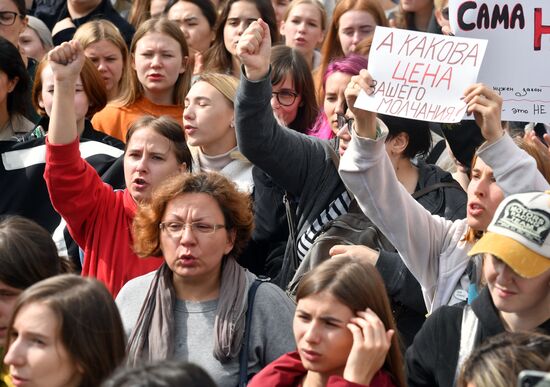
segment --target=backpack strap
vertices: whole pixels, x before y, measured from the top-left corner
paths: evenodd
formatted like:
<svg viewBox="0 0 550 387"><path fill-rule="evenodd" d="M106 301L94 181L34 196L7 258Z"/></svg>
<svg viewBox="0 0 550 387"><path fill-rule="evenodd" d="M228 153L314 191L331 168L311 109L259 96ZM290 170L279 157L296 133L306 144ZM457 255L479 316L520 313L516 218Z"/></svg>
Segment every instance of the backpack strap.
<svg viewBox="0 0 550 387"><path fill-rule="evenodd" d="M247 307L245 322L245 329L242 346L239 355L239 380L238 387L245 387L247 384L249 379L248 374L248 359L251 325L255 295L258 288L263 282L267 282L269 279L256 278L248 290Z"/></svg>
<svg viewBox="0 0 550 387"><path fill-rule="evenodd" d="M475 314L470 305L466 305L463 310L462 318L459 353L455 375L455 384L460 372L463 364L475 347L479 323L479 319Z"/></svg>
<svg viewBox="0 0 550 387"><path fill-rule="evenodd" d="M442 188L455 188L460 190L463 191L463 190L459 183L453 180L452 182L441 182L430 185L423 188L413 193L412 196L415 200L423 196L432 191Z"/></svg>
<svg viewBox="0 0 550 387"><path fill-rule="evenodd" d="M442 139L434 146L433 147L428 156L425 160L426 163L431 164L435 164L445 149L446 147L446 143L444 139Z"/></svg>

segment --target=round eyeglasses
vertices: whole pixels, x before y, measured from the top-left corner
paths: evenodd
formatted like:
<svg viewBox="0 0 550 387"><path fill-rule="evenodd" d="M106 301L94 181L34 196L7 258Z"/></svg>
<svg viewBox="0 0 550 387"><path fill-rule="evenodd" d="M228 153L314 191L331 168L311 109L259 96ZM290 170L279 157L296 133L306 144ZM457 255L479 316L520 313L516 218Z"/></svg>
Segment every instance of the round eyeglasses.
<svg viewBox="0 0 550 387"><path fill-rule="evenodd" d="M298 95L298 94L289 90L282 90L278 92L272 91L272 95L276 95L275 96L279 104L283 106L291 106L295 101Z"/></svg>

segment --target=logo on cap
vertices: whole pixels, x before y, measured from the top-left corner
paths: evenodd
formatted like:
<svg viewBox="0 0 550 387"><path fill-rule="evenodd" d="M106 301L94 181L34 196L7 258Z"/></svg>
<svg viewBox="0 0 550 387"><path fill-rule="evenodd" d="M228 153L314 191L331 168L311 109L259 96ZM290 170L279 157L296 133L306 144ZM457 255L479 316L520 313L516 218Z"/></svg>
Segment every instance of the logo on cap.
<svg viewBox="0 0 550 387"><path fill-rule="evenodd" d="M512 199L506 206L499 216L494 225L507 229L516 233L528 240L540 246L542 246L550 231L550 214L544 210L528 208L516 199Z"/></svg>

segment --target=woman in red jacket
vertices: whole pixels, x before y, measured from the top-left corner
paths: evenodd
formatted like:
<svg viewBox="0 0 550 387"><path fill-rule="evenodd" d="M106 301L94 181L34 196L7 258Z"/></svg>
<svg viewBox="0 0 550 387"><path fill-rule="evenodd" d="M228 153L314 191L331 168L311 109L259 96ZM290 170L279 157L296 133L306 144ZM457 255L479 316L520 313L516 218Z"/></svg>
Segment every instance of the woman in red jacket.
<svg viewBox="0 0 550 387"><path fill-rule="evenodd" d="M299 285L297 292L297 306L293 324L293 328L298 351L288 353L271 363L252 379L248 386L253 387L265 386L280 387L292 386L315 387L354 387L365 386L376 387L405 386L402 357L400 351L391 310L381 277L374 266L353 258L343 257L328 260L304 276Z"/></svg>
<svg viewBox="0 0 550 387"><path fill-rule="evenodd" d="M132 250L131 226L138 203L148 201L154 188L167 178L186 171L191 162L190 154L180 125L168 117L144 117L134 123L128 130L124 158L124 174L126 190L115 191L108 185L103 183L97 173L80 155L74 104L75 94L81 93L74 87L85 60L83 49L77 41L59 45L49 53L49 61L53 74L54 91L46 147L46 169L44 175L53 206L66 221L72 237L84 252L82 274L95 277L103 282L114 296L128 280L157 269L164 260L155 257L139 258Z"/></svg>

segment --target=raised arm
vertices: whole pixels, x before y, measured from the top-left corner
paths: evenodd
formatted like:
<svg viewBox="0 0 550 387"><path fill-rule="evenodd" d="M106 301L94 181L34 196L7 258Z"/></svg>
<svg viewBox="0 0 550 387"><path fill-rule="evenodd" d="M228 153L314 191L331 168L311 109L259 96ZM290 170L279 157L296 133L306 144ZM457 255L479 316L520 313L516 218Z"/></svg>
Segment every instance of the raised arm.
<svg viewBox="0 0 550 387"><path fill-rule="evenodd" d="M237 54L241 61L247 78L252 81L257 81L267 76L269 71L271 48L271 39L268 25L261 18L251 24L245 31L239 40L236 49Z"/></svg>
<svg viewBox="0 0 550 387"><path fill-rule="evenodd" d="M85 57L82 47L77 41L72 41L63 43L49 52L48 57L54 78L54 90L53 101L48 134L48 139L51 144L68 144L74 141L78 137L77 130L76 116L74 107L75 85L82 69L84 63Z"/></svg>
<svg viewBox="0 0 550 387"><path fill-rule="evenodd" d="M474 84L467 88L464 95L464 100L468 105L468 113L473 113L486 141L479 149L477 154L485 163L493 169L493 173L499 186L507 196L515 193L548 190L550 186L547 180L537 169L536 161L513 143L512 139L507 135L501 125L502 98L494 91L482 84Z"/></svg>
<svg viewBox="0 0 550 387"><path fill-rule="evenodd" d="M75 92L75 85L82 69L85 58L83 51L78 42L72 41L63 44L50 51L48 58L54 77L53 105L51 113L49 129L46 142L46 166L44 176L53 206L60 215L66 220L71 234L79 246L84 247L94 223L100 207L107 204L115 195L111 187L103 183L95 170L80 156L76 117L74 106Z"/></svg>
<svg viewBox="0 0 550 387"><path fill-rule="evenodd" d="M464 262L454 262L452 269L440 265L439 256L450 246L458 244L465 229L459 222L455 224L437 216L433 216L408 193L398 180L385 149L385 127L381 120L377 122L375 113L355 108L352 108L361 89L368 93L372 93L375 84L367 70L362 70L358 76L353 77L345 91L348 105L356 117L355 126L350 144L340 163L340 174L347 187L352 191L365 214L377 225L399 252L405 264L421 284L428 311L433 303L440 274L443 270L455 270L458 277L466 267L468 258L464 253Z"/></svg>
<svg viewBox="0 0 550 387"><path fill-rule="evenodd" d="M267 25L260 19L250 25L241 37L237 46L237 53L240 57L244 70L239 87L235 106L236 132L239 149L251 162L273 178L276 183L293 194L300 196L308 181L327 179L338 179L337 172L327 151L327 145L320 140L286 128L278 124L274 116L270 102L271 98L271 83L269 74L271 42Z"/></svg>

